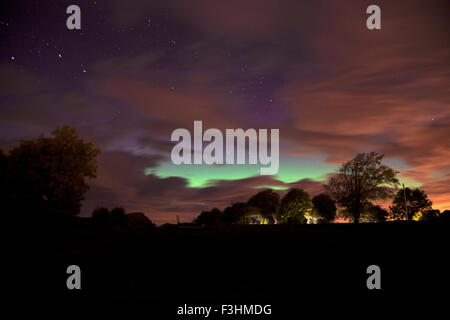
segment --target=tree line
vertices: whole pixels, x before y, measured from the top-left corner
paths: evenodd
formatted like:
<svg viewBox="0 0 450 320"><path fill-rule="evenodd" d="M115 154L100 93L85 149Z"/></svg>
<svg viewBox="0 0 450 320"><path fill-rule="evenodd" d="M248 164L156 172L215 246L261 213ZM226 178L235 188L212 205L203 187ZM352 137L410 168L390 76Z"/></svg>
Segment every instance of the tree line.
<svg viewBox="0 0 450 320"><path fill-rule="evenodd" d="M110 210L105 207L98 207L93 210L92 215L92 219L97 229L101 229L106 230L126 228L138 229L142 229L147 230L155 228L155 224L142 212L136 212L126 213L125 209L121 207L116 207Z"/></svg>
<svg viewBox="0 0 450 320"><path fill-rule="evenodd" d="M253 196L246 202L235 203L221 211L216 208L201 213L193 222L199 225L237 224L255 223L260 224L293 224L316 223L329 223L334 221L338 218L343 218L353 223L366 222L383 222L387 220L428 221L449 221L450 210L442 212L432 209L432 203L425 192L419 188L413 189L407 188L399 190L399 182L396 171L382 163L383 156L373 152L360 154L340 166L336 174L332 176L324 186L325 192L311 198L306 191L296 188L290 189L281 199L278 193L270 189L259 192ZM388 211L375 202L383 201L393 199Z"/></svg>
<svg viewBox="0 0 450 320"><path fill-rule="evenodd" d="M449 210L442 213L432 208L432 203L423 189L400 189L396 171L382 163L383 155L372 152L359 154L354 158L342 164L324 186L324 192L311 198L307 192L301 189L291 189L281 199L277 192L269 189L257 193L246 202L233 203L222 211L216 208L201 213L194 221L198 225L265 223L292 224L315 223L331 223L341 216L355 223L364 222L381 222L387 219L396 220L417 220L424 221L441 220L448 221ZM50 137L41 136L33 140L25 140L5 154L0 149L0 200L7 212L16 212L23 216L59 218L79 215L82 200L89 187L87 179L96 178L98 149L92 143L83 141L72 127L64 126L53 131ZM97 208L92 215L95 221L109 221L105 224L114 224L118 221L125 221L121 209L117 208L110 211L105 208ZM377 201L385 201L393 198L389 211L377 205Z"/></svg>

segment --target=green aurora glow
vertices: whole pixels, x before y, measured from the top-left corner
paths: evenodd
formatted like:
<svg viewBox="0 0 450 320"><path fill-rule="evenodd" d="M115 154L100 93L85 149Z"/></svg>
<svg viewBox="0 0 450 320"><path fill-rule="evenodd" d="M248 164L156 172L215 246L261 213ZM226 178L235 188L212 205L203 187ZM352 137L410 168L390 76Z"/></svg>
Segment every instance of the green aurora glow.
<svg viewBox="0 0 450 320"><path fill-rule="evenodd" d="M203 164L199 165L186 165L178 166L168 161L162 163L155 168L150 168L146 169L145 174L154 174L160 178L179 177L187 179L189 188L202 188L214 185L215 181L222 180L237 180L259 176L260 165L207 165ZM338 166L334 164L326 163L325 157L315 156L304 156L300 157L290 156L281 156L279 172L275 177L275 179L285 183L292 183L302 179L310 179L314 181L325 181L327 174L335 172ZM407 170L407 165L400 160L391 158L384 161L387 165L391 166L397 170ZM413 188L421 186L420 184L409 178L401 178L406 186ZM277 190L283 190L287 187L276 185L261 185L260 188L271 188Z"/></svg>

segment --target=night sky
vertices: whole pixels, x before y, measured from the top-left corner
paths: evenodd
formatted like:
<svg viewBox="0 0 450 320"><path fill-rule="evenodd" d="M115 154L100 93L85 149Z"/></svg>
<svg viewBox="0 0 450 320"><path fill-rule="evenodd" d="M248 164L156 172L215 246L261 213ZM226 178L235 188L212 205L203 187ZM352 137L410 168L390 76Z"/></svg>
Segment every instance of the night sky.
<svg viewBox="0 0 450 320"><path fill-rule="evenodd" d="M177 214L182 221L189 221L202 211L217 207L221 209L233 202L246 200L261 188L273 187L281 191L291 187L300 187L315 195L321 191L321 185L340 163L351 158L358 152L376 151L385 155L387 164L400 171L400 178L407 186L424 188L438 210L450 209L450 89L449 1L443 1L206 1L78 1L22 1L2 0L0 16L0 149L7 150L23 139L34 138L42 133L48 134L59 125L67 124L75 128L84 139L95 142L101 150L98 177L90 182L91 188L83 205L81 215L89 216L95 206L122 206L128 211L145 212L155 223L174 222ZM256 165L190 166L174 166L170 159L170 134L176 128L193 129L193 120L202 120L204 128L280 128L280 170L276 176L260 176ZM365 23L367 6L375 3L381 7L382 30L368 30ZM81 30L68 30L66 8L73 3L81 7Z"/></svg>

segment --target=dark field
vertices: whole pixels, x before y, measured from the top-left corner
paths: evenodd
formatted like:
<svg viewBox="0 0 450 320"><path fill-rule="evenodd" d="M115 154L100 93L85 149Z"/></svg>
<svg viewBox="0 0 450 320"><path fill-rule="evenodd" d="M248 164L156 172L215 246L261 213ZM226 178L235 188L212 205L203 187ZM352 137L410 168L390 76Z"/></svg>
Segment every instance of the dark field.
<svg viewBox="0 0 450 320"><path fill-rule="evenodd" d="M29 255L38 257L42 277L30 277L27 283L39 281L37 299L73 304L78 308L93 304L106 304L113 306L138 304L145 307L150 315L158 313L170 317L176 317L176 307L185 304L203 305L240 304L249 303L273 305L272 317L290 314L301 314L303 310L327 308L353 309L358 305L379 309L390 304L398 305L402 301L415 301L442 295L440 291L445 289L448 252L444 245L448 226L436 224L403 224L397 223L352 225L346 224L283 226L236 226L211 229L195 229L179 227L149 230L98 230L86 220L82 223L70 223L41 235L45 243L40 250ZM66 287L66 267L72 264L80 265L82 272L82 290L69 291ZM368 290L366 286L366 267L373 264L381 267L381 290Z"/></svg>

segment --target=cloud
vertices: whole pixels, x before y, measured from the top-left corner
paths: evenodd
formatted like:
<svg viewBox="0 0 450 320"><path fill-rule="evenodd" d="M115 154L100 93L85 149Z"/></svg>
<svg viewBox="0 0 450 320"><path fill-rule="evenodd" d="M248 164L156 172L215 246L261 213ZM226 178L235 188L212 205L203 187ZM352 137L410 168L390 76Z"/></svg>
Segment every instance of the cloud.
<svg viewBox="0 0 450 320"><path fill-rule="evenodd" d="M235 202L241 201L246 202L251 196L267 187L301 188L307 191L313 196L323 191L321 183L308 179L304 179L291 183L285 183L270 176L260 176L243 179L225 181L221 180L213 181L209 187L203 188L188 188L187 179L176 177L161 178L153 174L145 175L143 169L156 163L159 159L146 156L136 156L123 152L108 152L101 155L98 178L92 181L92 187L88 192L82 208L82 216L89 216L94 208L101 205L109 207L122 206L129 211L140 211L145 213L154 221L161 223L175 221L175 215L179 215L183 221L191 221L202 211L216 207L222 210L227 206ZM283 190L279 194L283 195L287 192Z"/></svg>
<svg viewBox="0 0 450 320"><path fill-rule="evenodd" d="M450 172L450 143L447 137L450 126L450 93L448 85L450 78L450 50L447 38L448 21L440 14L434 15L436 5L415 2L406 4L402 3L381 3L382 13L382 29L379 33L367 31L363 24L358 24L357 11L351 9L354 3L337 7L319 33L308 39L317 59L309 64L307 77L300 76L304 64L292 65L290 79L279 92L279 98L290 112L291 117L282 131L282 138L289 143L288 153L301 155L317 153L327 155L329 162L339 163L353 157L357 152L376 151L390 157L404 160L409 168L402 176L414 177L422 185L439 206L446 197L436 192L435 185L441 183L440 177ZM406 10L402 16L396 13L401 9Z"/></svg>
<svg viewBox="0 0 450 320"><path fill-rule="evenodd" d="M448 188L450 184L450 174L447 175L440 179L434 179L430 180L423 185L423 189L427 191L433 203L433 206L439 205L440 210L442 211L446 210L450 210L450 192Z"/></svg>
<svg viewBox="0 0 450 320"><path fill-rule="evenodd" d="M222 208L234 201L244 201L261 186L302 187L314 194L321 191L320 182L304 179L290 185L269 177L259 177L230 181L216 181L209 187L197 189L187 187L187 181L180 177L163 178L144 174L145 168L154 168L168 159L173 144L169 141L171 132L178 127L191 128L194 120L203 120L204 126L210 128L280 128L281 156L322 159L334 164L350 159L358 152L375 151L402 162L402 176L421 184L436 206L446 207L450 197L444 188L450 169L450 146L448 136L450 125L450 50L448 44L448 1L378 1L382 11L382 31L368 31L365 26L367 3L359 1L334 2L330 1L189 1L147 2L132 0L126 2L114 0L86 6L85 25L95 24L98 28L78 39L71 35L65 43L64 63L58 59L58 66L45 54L42 60L29 59L33 64L1 64L0 92L2 116L0 120L1 148L9 147L24 138L33 138L63 124L74 126L83 138L95 142L101 149L99 177L93 181L83 209L84 216L97 204L122 205L128 210L144 211L155 221L172 221L176 211L187 220L214 206ZM47 25L37 10L35 19L26 22L26 29L36 24L49 39L55 36ZM25 56L30 48L20 48L11 36L4 47ZM81 63L89 66L87 76L79 77Z"/></svg>

